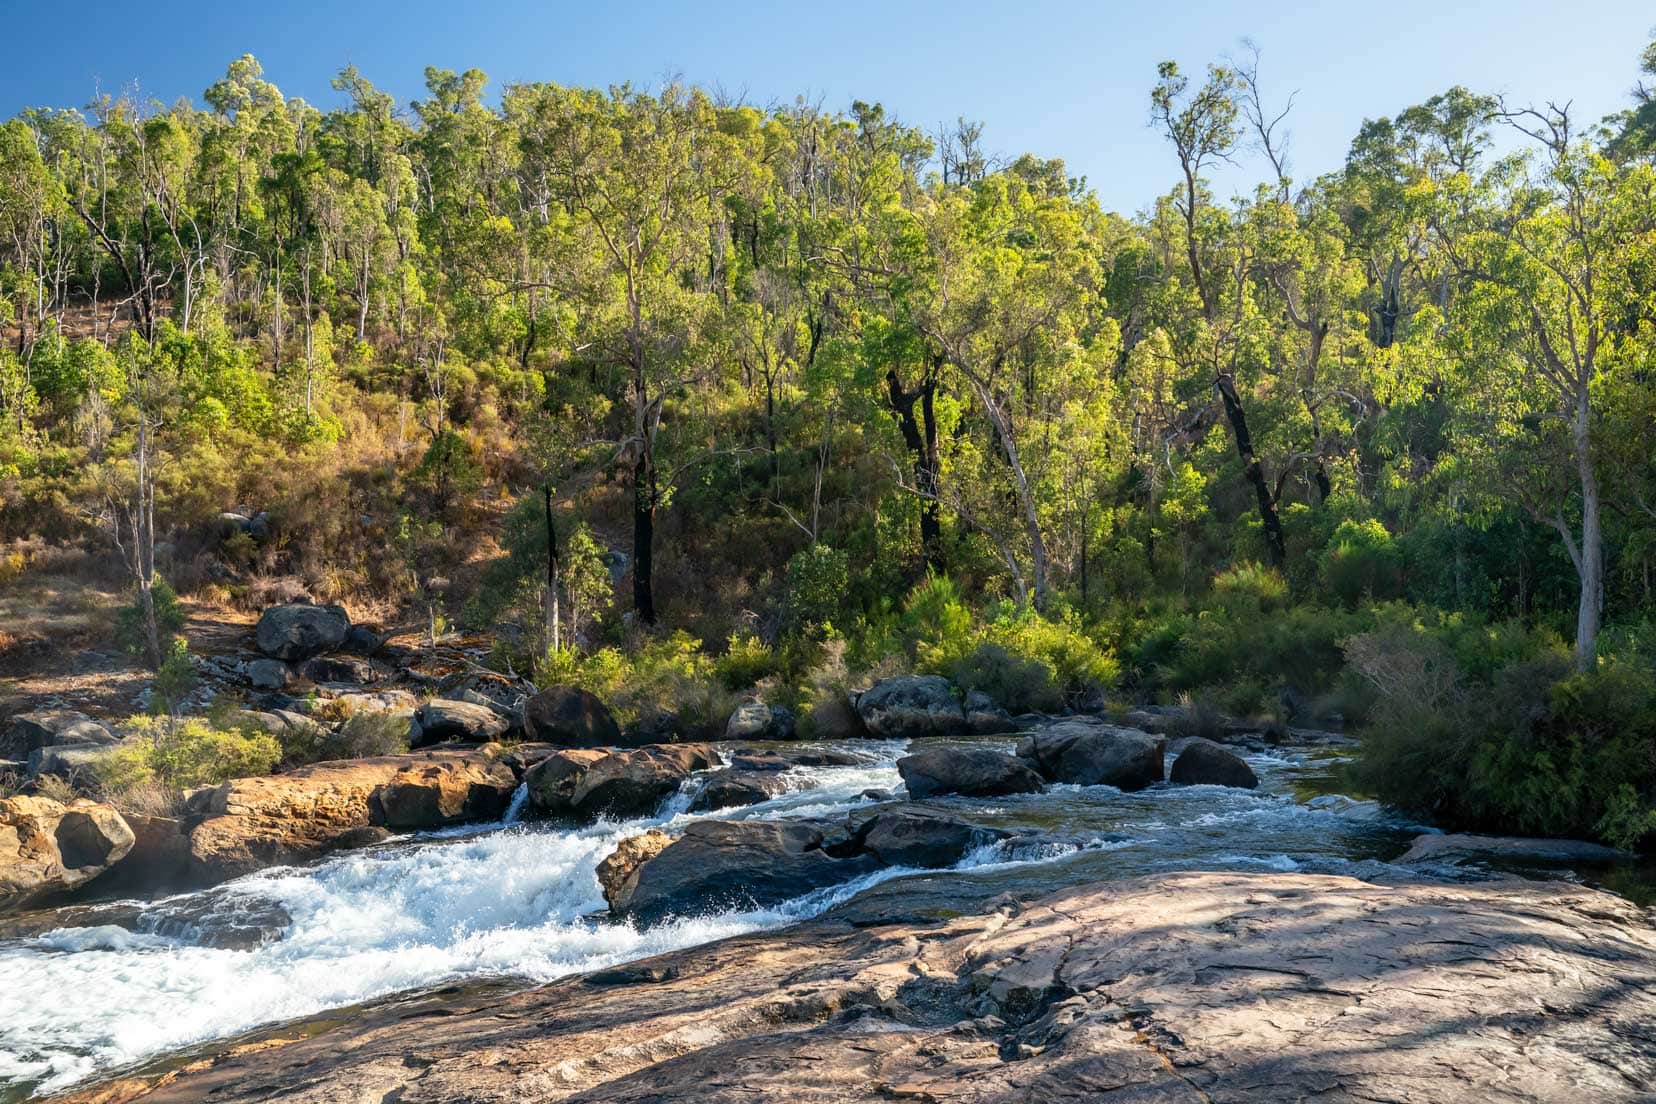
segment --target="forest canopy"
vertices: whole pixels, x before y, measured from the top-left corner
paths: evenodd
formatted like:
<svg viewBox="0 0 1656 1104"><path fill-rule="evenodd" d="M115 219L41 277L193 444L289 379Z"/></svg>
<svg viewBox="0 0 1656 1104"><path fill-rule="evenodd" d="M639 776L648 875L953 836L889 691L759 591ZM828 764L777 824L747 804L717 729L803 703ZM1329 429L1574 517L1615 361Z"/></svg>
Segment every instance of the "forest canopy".
<svg viewBox="0 0 1656 1104"><path fill-rule="evenodd" d="M525 82L492 92L483 73L427 69L425 97L401 106L352 67L332 79L344 105L328 112L285 95L244 55L194 104L103 93L82 108L33 108L0 125L0 527L14 576L46 545L76 544L115 566L134 592L133 647L156 666L167 659L174 595L255 606L292 591L483 631L498 627L513 662L615 688L671 666L807 696L812 672L901 662L1051 694L1208 695L1233 711L1270 710L1279 694L1344 694L1351 720L1391 695L1450 718L1515 662L1548 662L1540 692L1656 656L1656 104L1641 84L1626 111L1598 122L1457 87L1358 126L1343 167L1311 180L1291 176L1286 91L1269 86L1258 51L1193 70L1169 61L1147 74L1144 118L1166 141L1168 190L1131 216L1107 211L1059 157L994 155L982 126L965 119L931 134L870 103L754 106L686 85L589 89ZM1575 698L1553 698L1549 724L1458 751L1474 780L1430 799L1464 817L1640 837L1648 827L1655 771L1547 810L1505 781L1548 738L1591 760ZM1441 660L1460 672L1441 700L1422 702L1398 672ZM1226 199L1209 182L1216 166L1243 160L1264 170L1254 190ZM1422 751L1410 745L1385 764L1403 791ZM259 536L225 531L224 514L261 516ZM1631 62L1656 77L1656 44Z"/></svg>

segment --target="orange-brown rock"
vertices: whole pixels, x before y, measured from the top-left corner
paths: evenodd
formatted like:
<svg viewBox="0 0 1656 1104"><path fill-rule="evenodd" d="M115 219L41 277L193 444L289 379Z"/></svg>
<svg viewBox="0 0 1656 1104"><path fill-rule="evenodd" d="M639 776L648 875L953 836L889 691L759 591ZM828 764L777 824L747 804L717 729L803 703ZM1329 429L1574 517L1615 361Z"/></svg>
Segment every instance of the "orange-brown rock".
<svg viewBox="0 0 1656 1104"><path fill-rule="evenodd" d="M643 833L623 839L612 853L597 865L596 874L606 901L612 903L629 898L636 886L639 867L665 850L675 838L658 829L651 829Z"/></svg>
<svg viewBox="0 0 1656 1104"><path fill-rule="evenodd" d="M14 907L53 894L72 890L101 875L129 852L134 844L134 833L113 806L80 799L67 804L41 797L21 795L0 801L0 910Z"/></svg>
<svg viewBox="0 0 1656 1104"><path fill-rule="evenodd" d="M204 818L190 833L191 873L197 881L216 882L271 865L298 863L313 859L352 839L354 831L382 823L401 828L423 828L499 815L516 785L515 775L501 760L498 745L477 748L433 750L408 754L320 763L283 774L234 780L191 798L191 810Z"/></svg>

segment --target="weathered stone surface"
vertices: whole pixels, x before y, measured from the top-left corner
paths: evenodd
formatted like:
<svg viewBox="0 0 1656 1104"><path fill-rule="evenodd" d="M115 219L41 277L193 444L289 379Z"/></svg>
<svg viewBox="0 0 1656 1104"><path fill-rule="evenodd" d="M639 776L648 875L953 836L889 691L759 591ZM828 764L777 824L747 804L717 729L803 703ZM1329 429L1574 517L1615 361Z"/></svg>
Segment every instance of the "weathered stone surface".
<svg viewBox="0 0 1656 1104"><path fill-rule="evenodd" d="M1027 763L1016 757L992 749L951 747L933 749L899 759L896 766L912 798L921 799L939 795L996 796L1039 791L1043 784L1041 776Z"/></svg>
<svg viewBox="0 0 1656 1104"><path fill-rule="evenodd" d="M29 754L27 776L32 779L50 775L75 783L84 783L91 779L99 761L112 751L122 747L121 743L68 744L40 748Z"/></svg>
<svg viewBox="0 0 1656 1104"><path fill-rule="evenodd" d="M267 656L289 662L296 662L336 649L343 643L350 628L350 620L343 607L337 605L319 606L299 603L269 607L263 611L255 631L256 646Z"/></svg>
<svg viewBox="0 0 1656 1104"><path fill-rule="evenodd" d="M456 798L455 793L470 794L473 783L504 787L508 800L516 780L510 769L499 763L499 748L491 745L473 749L448 749L315 764L280 775L240 779L188 795L187 809L201 820L190 834L192 880L214 882L272 865L297 863L314 859L345 844L347 833L372 825L383 815L379 789L394 784L399 788L392 801L410 827L425 827L494 815L471 798ZM436 811L441 819L421 818L406 810ZM432 791L424 797L414 792L422 788Z"/></svg>
<svg viewBox="0 0 1656 1104"><path fill-rule="evenodd" d="M852 838L853 847L876 858L884 865L923 868L943 868L957 863L974 848L1006 837L1007 833L974 825L954 818L919 810L899 808L880 812L859 825Z"/></svg>
<svg viewBox="0 0 1656 1104"><path fill-rule="evenodd" d="M566 747L586 747L619 746L622 742L622 734L608 708L594 695L583 689L567 686L547 687L527 700L523 707L525 729L530 740Z"/></svg>
<svg viewBox="0 0 1656 1104"><path fill-rule="evenodd" d="M837 859L822 850L823 836L818 829L800 821L696 821L688 825L681 837L639 866L631 879L609 899L613 911L649 922L668 916L691 915L775 904L826 886L839 884L880 867L878 860L866 855Z"/></svg>
<svg viewBox="0 0 1656 1104"><path fill-rule="evenodd" d="M810 738L824 740L841 740L867 738L870 734L850 696L834 695L820 702L812 708L807 718L809 726L807 731Z"/></svg>
<svg viewBox="0 0 1656 1104"><path fill-rule="evenodd" d="M777 771L797 767L825 767L866 765L870 760L855 754L831 749L784 749L778 750L746 748L738 748L727 753L727 765L734 769L745 771Z"/></svg>
<svg viewBox="0 0 1656 1104"><path fill-rule="evenodd" d="M733 1104L760 1101L998 1104L1278 1104L1285 1101L1406 1101L1436 1104L1630 1104L1650 1101L1656 1069L1656 935L1642 911L1608 894L1560 883L1384 886L1322 876L1183 873L1068 888L1037 901L942 919L876 921L867 905L898 912L916 885L971 886L955 874L887 883L848 907L805 925L729 939L607 971L602 985L577 977L511 996L495 985L444 991L270 1032L268 1045L226 1044L221 1055L179 1070L177 1062L76 1097L81 1104L252 1104L280 1097L287 1104L565 1101L571 1104Z"/></svg>
<svg viewBox="0 0 1656 1104"><path fill-rule="evenodd" d="M742 770L722 769L707 776L689 805L689 812L706 811L757 804L789 791L790 786L778 770Z"/></svg>
<svg viewBox="0 0 1656 1104"><path fill-rule="evenodd" d="M1016 726L1008 712L982 691L972 691L965 696L964 709L966 726L973 733L979 735L1003 734L1015 731Z"/></svg>
<svg viewBox="0 0 1656 1104"><path fill-rule="evenodd" d="M642 864L658 855L673 842L674 837L658 829L651 829L643 833L620 840L616 850L600 862L596 868L596 876L607 902L630 899L636 887L637 873Z"/></svg>
<svg viewBox="0 0 1656 1104"><path fill-rule="evenodd" d="M381 674L368 659L359 656L349 655L326 655L313 657L300 664L299 672L305 679L320 684L359 686L377 681Z"/></svg>
<svg viewBox="0 0 1656 1104"><path fill-rule="evenodd" d="M728 720L724 735L727 740L792 740L796 733L796 721L793 712L785 707L769 705L763 702L756 701L740 704Z"/></svg>
<svg viewBox="0 0 1656 1104"><path fill-rule="evenodd" d="M338 715L348 718L360 713L389 714L407 713L411 714L421 705L417 697L409 691L397 689L351 692L340 694L330 700L330 707Z"/></svg>
<svg viewBox="0 0 1656 1104"><path fill-rule="evenodd" d="M1189 785L1214 785L1250 789L1257 788L1259 780L1252 768L1240 757L1213 741L1197 738L1186 743L1175 758L1169 773L1171 782Z"/></svg>
<svg viewBox="0 0 1656 1104"><path fill-rule="evenodd" d="M939 675L919 675L883 679L857 697L856 709L871 736L883 738L915 738L929 736L957 735L965 731L965 714L951 684Z"/></svg>
<svg viewBox="0 0 1656 1104"><path fill-rule="evenodd" d="M417 748L447 741L485 742L503 736L510 727L507 720L485 705L455 700L433 699L415 711L410 726L410 746Z"/></svg>
<svg viewBox="0 0 1656 1104"><path fill-rule="evenodd" d="M718 760L710 747L700 744L675 744L604 752L597 749L569 749L553 754L531 768L525 776L531 806L544 815L590 819L605 814L617 817L649 815L694 772L715 766Z"/></svg>
<svg viewBox="0 0 1656 1104"><path fill-rule="evenodd" d="M414 765L401 770L374 792L372 799L373 821L393 829L426 829L459 822L499 819L507 807L518 784L517 775L505 761L495 756L477 756L460 759L447 759Z"/></svg>
<svg viewBox="0 0 1656 1104"><path fill-rule="evenodd" d="M1629 858L1628 853L1601 844L1578 840L1489 836L1470 834L1420 834L1405 854L1394 861L1400 864L1433 861L1452 861L1459 858L1527 860L1549 863L1573 863L1606 864Z"/></svg>
<svg viewBox="0 0 1656 1104"><path fill-rule="evenodd" d="M1166 742L1164 737L1132 729L1067 720L1032 733L1019 742L1016 755L1032 764L1048 781L1084 785L1110 785L1125 791L1136 791L1163 780Z"/></svg>
<svg viewBox="0 0 1656 1104"><path fill-rule="evenodd" d="M151 816L127 812L121 815L135 838L132 848L100 881L99 890L110 889L134 890L144 892L180 886L188 882L190 871L189 831L185 821L171 817Z"/></svg>
<svg viewBox="0 0 1656 1104"><path fill-rule="evenodd" d="M27 759L32 752L44 748L63 746L79 746L116 743L117 737L106 726L81 712L69 710L50 710L17 714L12 717L0 744L0 758Z"/></svg>
<svg viewBox="0 0 1656 1104"><path fill-rule="evenodd" d="M67 805L46 798L21 795L0 801L0 911L49 895L72 890L101 875L132 850L134 835L119 813L109 805L79 799Z"/></svg>
<svg viewBox="0 0 1656 1104"><path fill-rule="evenodd" d="M371 657L383 649L387 641L387 635L366 625L354 624L349 629L339 647L340 652L367 657Z"/></svg>

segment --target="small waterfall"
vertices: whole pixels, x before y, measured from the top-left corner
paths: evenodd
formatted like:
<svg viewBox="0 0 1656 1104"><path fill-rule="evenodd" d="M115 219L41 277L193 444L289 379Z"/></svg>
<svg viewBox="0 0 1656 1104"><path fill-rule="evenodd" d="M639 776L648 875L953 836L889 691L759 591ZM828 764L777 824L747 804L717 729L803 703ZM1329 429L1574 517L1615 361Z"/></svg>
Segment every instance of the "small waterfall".
<svg viewBox="0 0 1656 1104"><path fill-rule="evenodd" d="M526 783L521 783L514 792L507 808L502 817L502 824L506 826L514 825L520 822L523 811L527 803L529 795L529 790Z"/></svg>

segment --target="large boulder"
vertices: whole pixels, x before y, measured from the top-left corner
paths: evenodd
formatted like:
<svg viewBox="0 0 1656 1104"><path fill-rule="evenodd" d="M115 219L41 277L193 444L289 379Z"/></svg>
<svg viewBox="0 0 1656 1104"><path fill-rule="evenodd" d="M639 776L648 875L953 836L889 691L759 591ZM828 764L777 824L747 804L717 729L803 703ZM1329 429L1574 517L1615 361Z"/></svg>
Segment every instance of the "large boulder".
<svg viewBox="0 0 1656 1104"><path fill-rule="evenodd" d="M951 683L942 677L933 675L915 675L883 679L857 697L856 709L870 735L881 738L910 738L961 734L965 729L965 713Z"/></svg>
<svg viewBox="0 0 1656 1104"><path fill-rule="evenodd" d="M858 851L874 856L884 865L924 868L945 868L960 862L972 849L1007 837L1004 831L984 828L950 817L919 810L898 808L880 812L862 823L853 834L853 845Z"/></svg>
<svg viewBox="0 0 1656 1104"><path fill-rule="evenodd" d="M1136 730L1101 724L1073 721L1055 724L1026 736L1017 746L1017 755L1037 769L1048 781L1081 785L1109 785L1125 791L1141 790L1164 779L1166 738Z"/></svg>
<svg viewBox="0 0 1656 1104"><path fill-rule="evenodd" d="M350 620L343 607L336 605L319 606L301 603L268 607L260 617L255 630L255 638L258 649L267 656L290 662L297 662L337 649L343 644L350 629Z"/></svg>
<svg viewBox="0 0 1656 1104"><path fill-rule="evenodd" d="M397 811L398 827L430 827L499 815L516 784L509 766L495 770L501 749L488 744L482 748L436 749L413 753L319 763L279 775L239 779L188 794L187 809L199 822L190 833L190 869L192 880L211 883L266 867L310 861L337 849L382 838L387 801ZM505 790L498 803L474 796L473 784ZM432 774L423 769L435 766L447 768Z"/></svg>
<svg viewBox="0 0 1656 1104"><path fill-rule="evenodd" d="M789 791L792 787L779 771L770 769L750 770L721 769L707 776L689 804L690 813L757 804Z"/></svg>
<svg viewBox="0 0 1656 1104"><path fill-rule="evenodd" d="M31 753L40 749L60 746L112 744L118 739L107 727L83 713L70 710L51 710L17 714L12 717L4 737L0 742L0 758L26 759Z"/></svg>
<svg viewBox="0 0 1656 1104"><path fill-rule="evenodd" d="M602 752L595 749L568 749L545 758L526 773L530 806L548 816L592 819L602 815L617 817L650 815L695 772L716 766L716 756L706 744L679 744Z"/></svg>
<svg viewBox="0 0 1656 1104"><path fill-rule="evenodd" d="M185 884L189 878L190 864L189 830L185 821L173 817L151 816L128 812L121 815L135 837L132 848L99 883L99 890L148 893Z"/></svg>
<svg viewBox="0 0 1656 1104"><path fill-rule="evenodd" d="M42 797L18 796L0 801L0 910L12 908L50 895L72 890L99 876L122 859L134 846L134 833L113 806L78 799L67 805Z"/></svg>
<svg viewBox="0 0 1656 1104"><path fill-rule="evenodd" d="M1169 776L1173 783L1190 785L1205 784L1250 789L1257 788L1260 780L1247 762L1229 750L1210 740L1199 738L1189 741L1175 757Z"/></svg>
<svg viewBox="0 0 1656 1104"><path fill-rule="evenodd" d="M497 819L504 814L518 785L517 775L503 758L480 756L460 759L447 759L414 765L401 770L374 792L371 799L371 815L374 822L392 829L428 829L459 822Z"/></svg>
<svg viewBox="0 0 1656 1104"><path fill-rule="evenodd" d="M363 713L376 714L407 714L411 716L420 705L419 699L410 691L398 689L385 689L376 691L359 691L340 694L330 700L330 708L337 715L347 718Z"/></svg>
<svg viewBox="0 0 1656 1104"><path fill-rule="evenodd" d="M417 748L448 741L486 742L504 735L510 726L507 721L485 705L455 700L433 699L415 711L410 725L410 746Z"/></svg>
<svg viewBox="0 0 1656 1104"><path fill-rule="evenodd" d="M1043 784L1041 776L1021 759L992 749L948 747L933 749L899 759L896 765L911 797L920 799L949 794L972 796L996 796L1040 791Z"/></svg>
<svg viewBox="0 0 1656 1104"><path fill-rule="evenodd" d="M796 721L793 712L785 707L769 705L761 701L751 701L740 704L729 718L724 734L726 740L792 740L796 733Z"/></svg>
<svg viewBox="0 0 1656 1104"><path fill-rule="evenodd" d="M575 748L618 746L622 741L621 731L605 704L589 691L571 686L553 686L540 691L525 702L523 708L524 723L528 740Z"/></svg>
<svg viewBox="0 0 1656 1104"><path fill-rule="evenodd" d="M653 857L641 863L631 878L622 881L608 900L614 912L648 922L670 915L679 916L772 905L824 887L839 884L879 868L880 862L869 854L837 859L821 849L825 838L817 828L798 821L696 821L687 826L683 835Z"/></svg>

